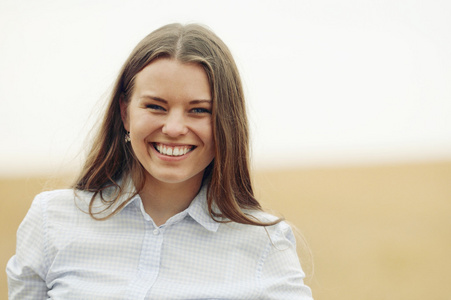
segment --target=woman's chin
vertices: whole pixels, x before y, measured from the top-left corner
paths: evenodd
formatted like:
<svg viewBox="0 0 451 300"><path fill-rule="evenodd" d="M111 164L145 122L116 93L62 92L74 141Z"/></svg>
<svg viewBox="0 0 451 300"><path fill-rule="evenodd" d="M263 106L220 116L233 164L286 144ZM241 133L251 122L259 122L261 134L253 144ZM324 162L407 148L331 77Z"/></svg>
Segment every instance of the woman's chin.
<svg viewBox="0 0 451 300"><path fill-rule="evenodd" d="M203 171L198 173L194 175L190 174L182 174L184 173L176 170L168 172L151 172L153 173L147 172L148 180L161 183L159 184L172 184L176 185L191 184L201 182L203 177Z"/></svg>

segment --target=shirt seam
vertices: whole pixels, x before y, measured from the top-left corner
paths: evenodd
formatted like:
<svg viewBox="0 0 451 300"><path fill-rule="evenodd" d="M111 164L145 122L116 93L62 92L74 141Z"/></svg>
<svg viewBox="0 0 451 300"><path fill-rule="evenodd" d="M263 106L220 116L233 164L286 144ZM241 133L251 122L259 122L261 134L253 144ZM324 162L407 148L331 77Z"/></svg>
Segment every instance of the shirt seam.
<svg viewBox="0 0 451 300"><path fill-rule="evenodd" d="M47 285L48 269L49 271L50 261L48 255L49 244L48 229L48 213L47 215L48 210L47 207L48 203L47 199L42 196L44 195L40 195L41 198L39 202L41 210L42 215L42 219L43 241L43 249L44 263L45 261L44 268L43 272L45 276L44 280Z"/></svg>
<svg viewBox="0 0 451 300"><path fill-rule="evenodd" d="M270 251L271 244L271 240L269 234L268 235L269 240L268 242L264 248L260 256L260 258L257 264L256 273L256 280L259 287L260 294L259 297L263 296L263 284L261 278L264 265L266 259ZM263 227L266 232L267 233L268 233L267 228Z"/></svg>

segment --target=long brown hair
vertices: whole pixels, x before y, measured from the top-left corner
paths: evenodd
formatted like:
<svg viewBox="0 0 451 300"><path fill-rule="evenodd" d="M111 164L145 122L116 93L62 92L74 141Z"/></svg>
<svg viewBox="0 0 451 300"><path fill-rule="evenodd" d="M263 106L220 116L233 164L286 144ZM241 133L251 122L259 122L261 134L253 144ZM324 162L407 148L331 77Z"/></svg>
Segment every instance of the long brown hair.
<svg viewBox="0 0 451 300"><path fill-rule="evenodd" d="M227 46L211 30L196 24L183 25L179 24L171 24L162 27L146 36L135 48L123 66L115 84L102 124L94 140L84 166L74 186L76 189L94 192L88 211L94 219L105 219L112 215L102 218L97 218L93 212L92 207L95 197L99 196L107 207L113 205L123 193L117 181L124 175L130 174L138 193L143 189L145 181L144 170L135 156L129 143L124 142L125 130L121 119L120 102L129 103L133 91L135 79L138 73L155 59L166 57L175 59L183 63L196 63L202 66L208 77L213 101L212 122L215 150L215 158L205 171L204 177L209 179L207 199L210 214L217 222L222 218L240 223L264 226L275 224L281 220L267 223L256 219L245 213L242 209L261 210L261 206L254 196L249 170L249 131L242 85L239 73L233 58ZM113 198L106 199L102 192L109 187L116 187L117 192ZM127 201L121 204L115 212L125 205ZM212 209L215 204L219 211Z"/></svg>

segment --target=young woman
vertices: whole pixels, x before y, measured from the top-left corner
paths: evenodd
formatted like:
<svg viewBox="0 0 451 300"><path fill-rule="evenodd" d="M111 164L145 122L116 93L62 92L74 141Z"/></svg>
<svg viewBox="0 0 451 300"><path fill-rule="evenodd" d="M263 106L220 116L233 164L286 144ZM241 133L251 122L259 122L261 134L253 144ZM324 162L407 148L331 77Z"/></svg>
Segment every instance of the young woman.
<svg viewBox="0 0 451 300"><path fill-rule="evenodd" d="M211 31L199 25L170 24L154 31L139 43L123 66L116 83L101 126L74 189L45 192L37 196L18 231L16 255L7 263L9 299L311 299L311 291L303 282L304 275L295 250L295 239L289 226L283 221L263 212L253 193L249 172L248 141L248 128L241 82L235 63L226 45Z"/></svg>

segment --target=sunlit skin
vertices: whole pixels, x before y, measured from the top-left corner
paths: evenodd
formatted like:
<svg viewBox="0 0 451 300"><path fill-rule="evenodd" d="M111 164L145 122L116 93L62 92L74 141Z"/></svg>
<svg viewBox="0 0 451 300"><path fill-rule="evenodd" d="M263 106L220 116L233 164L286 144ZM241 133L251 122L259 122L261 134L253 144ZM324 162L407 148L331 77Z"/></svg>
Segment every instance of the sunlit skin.
<svg viewBox="0 0 451 300"><path fill-rule="evenodd" d="M212 127L212 103L210 87L206 73L200 65L182 63L174 59L162 58L154 61L137 74L131 99L128 104L121 103L122 115L125 130L130 131L131 145L139 161L146 171L146 181L144 190L140 194L146 211L152 218L157 225L161 225L170 217L187 208L201 187L204 170L214 158L214 145Z"/></svg>

